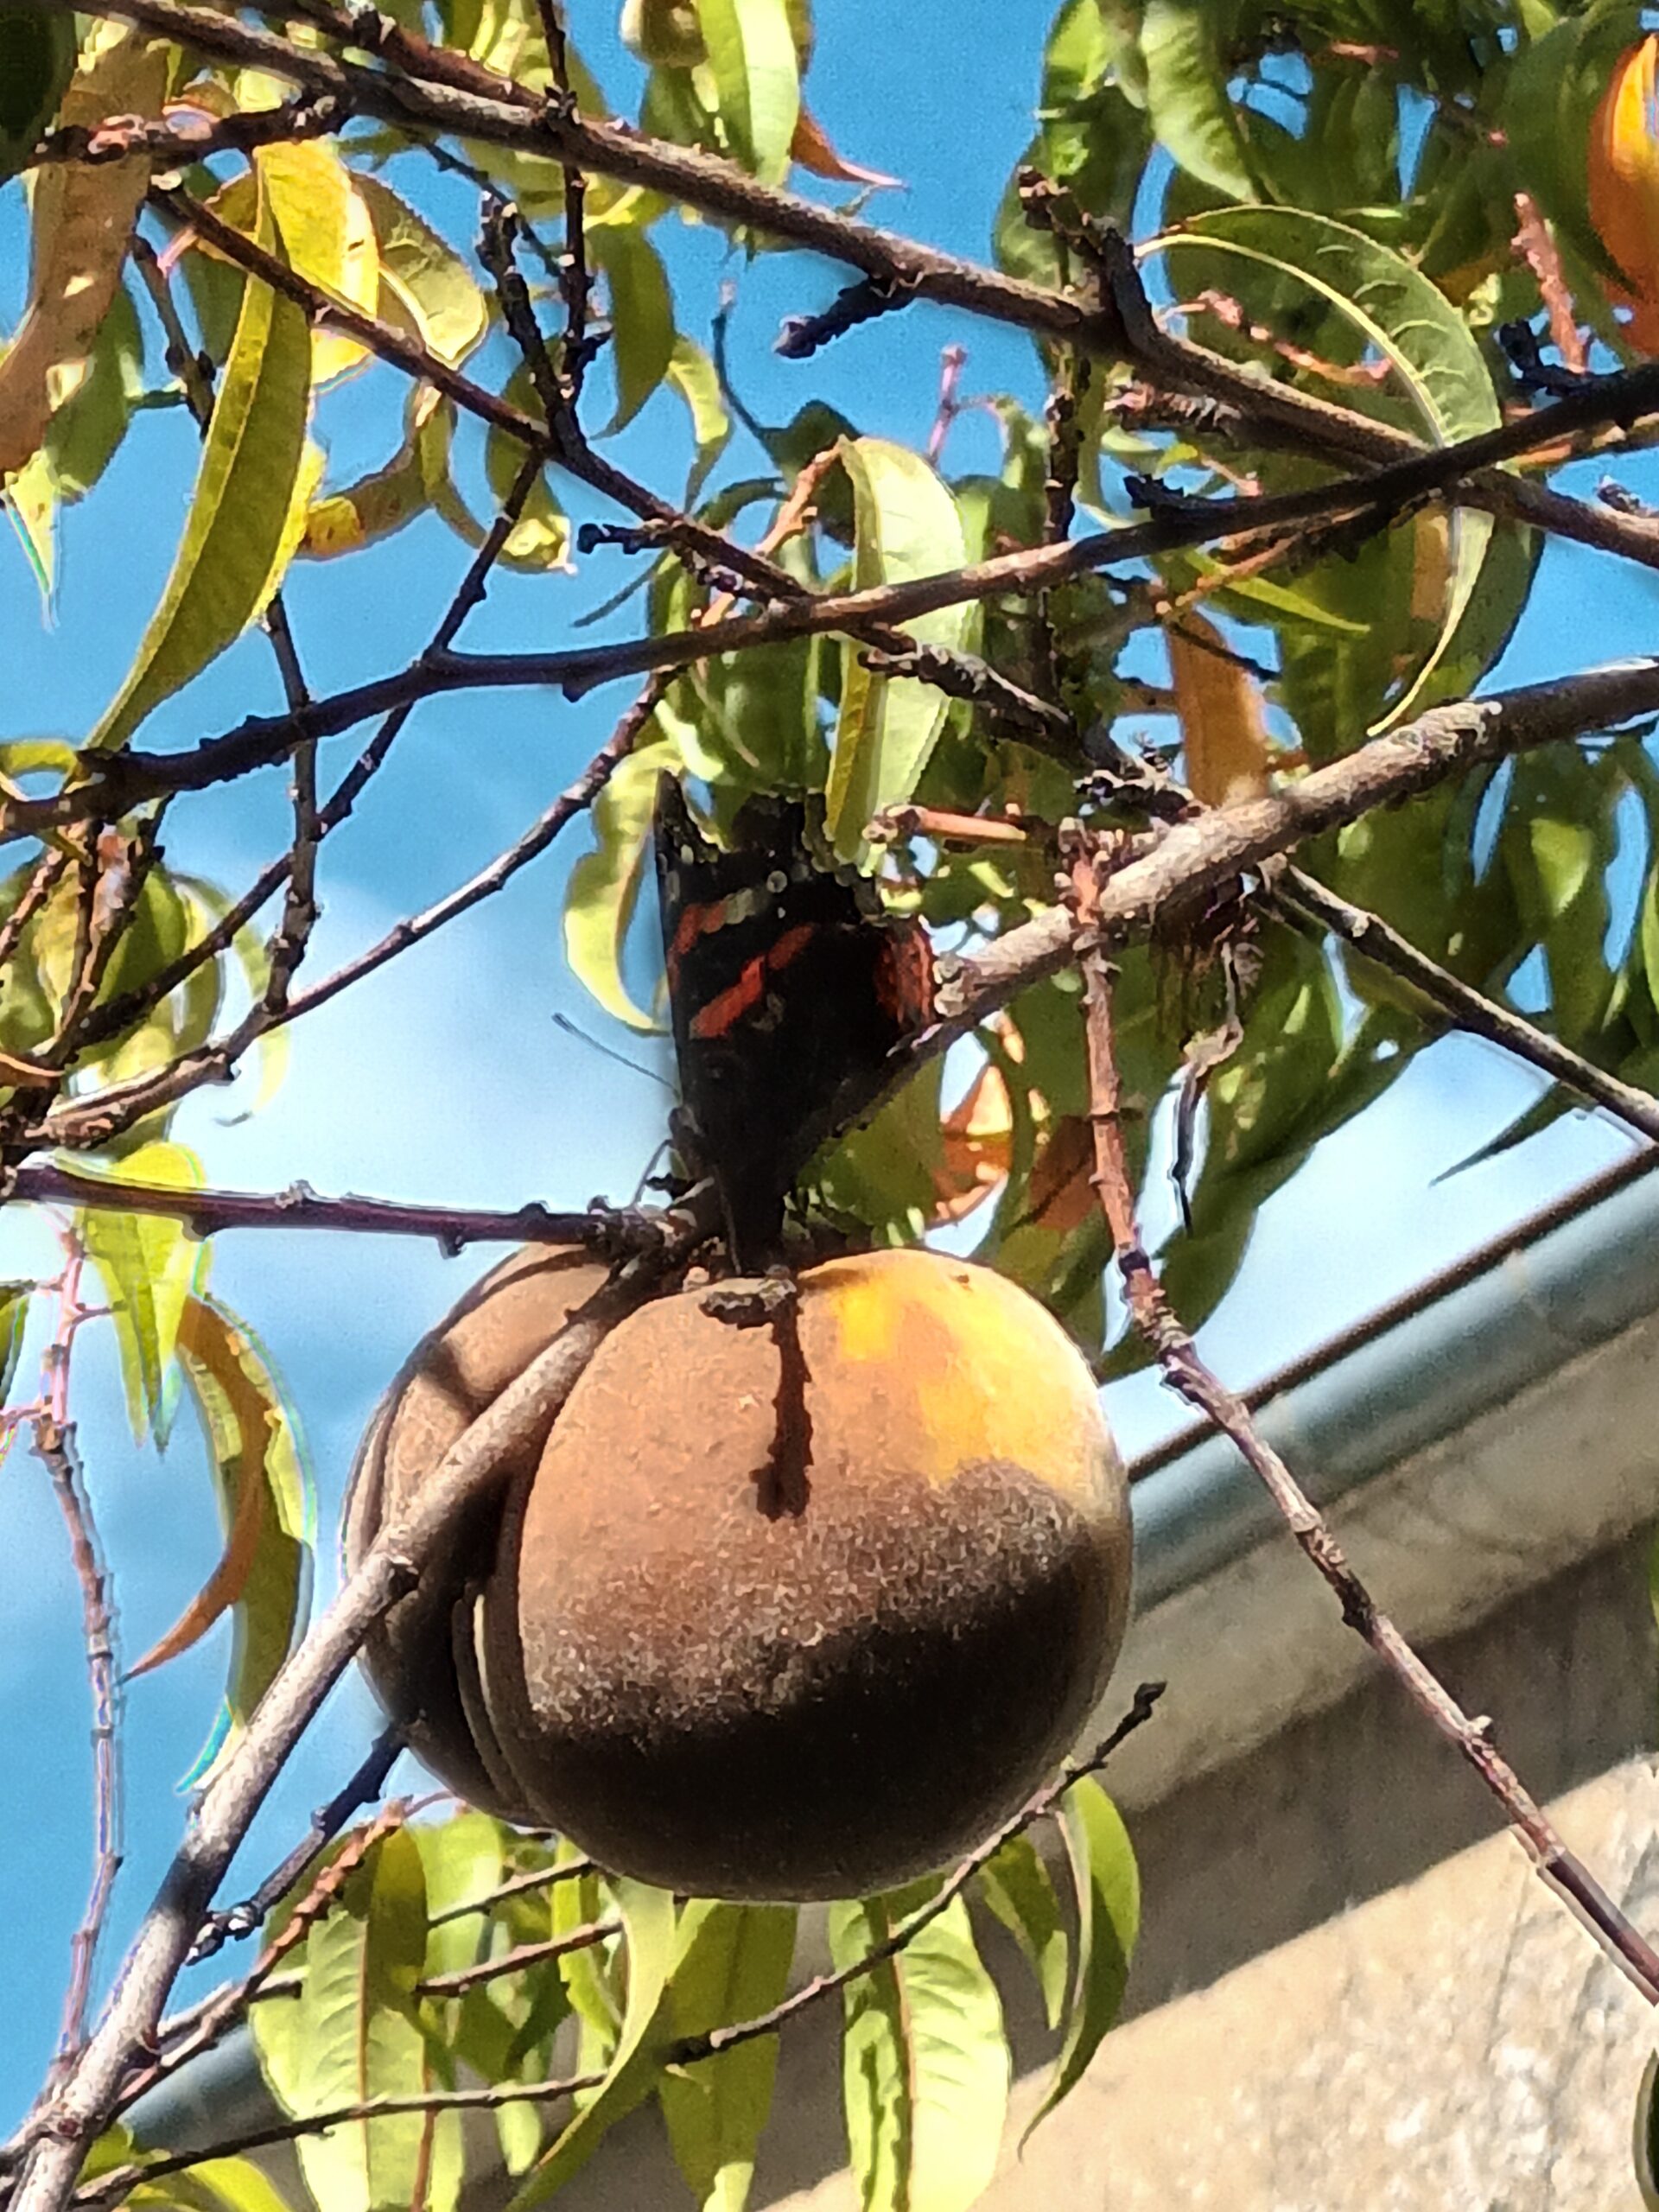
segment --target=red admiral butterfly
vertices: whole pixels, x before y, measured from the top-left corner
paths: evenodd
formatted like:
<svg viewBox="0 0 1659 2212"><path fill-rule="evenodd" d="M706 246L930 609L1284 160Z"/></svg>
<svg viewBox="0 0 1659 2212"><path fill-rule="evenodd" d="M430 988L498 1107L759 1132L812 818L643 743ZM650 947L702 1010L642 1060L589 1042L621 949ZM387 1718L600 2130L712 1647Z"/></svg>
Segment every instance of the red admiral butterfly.
<svg viewBox="0 0 1659 2212"><path fill-rule="evenodd" d="M922 923L886 917L874 885L849 868L834 869L818 860L809 844L803 804L757 797L739 810L727 849L713 844L695 824L677 780L660 779L655 808L655 850L670 1001L682 1094L697 1166L713 1177L724 1211L730 1255L741 1274L760 1273L779 1256L785 1201L810 1156L880 1095L895 1048L933 1019L932 953Z"/></svg>

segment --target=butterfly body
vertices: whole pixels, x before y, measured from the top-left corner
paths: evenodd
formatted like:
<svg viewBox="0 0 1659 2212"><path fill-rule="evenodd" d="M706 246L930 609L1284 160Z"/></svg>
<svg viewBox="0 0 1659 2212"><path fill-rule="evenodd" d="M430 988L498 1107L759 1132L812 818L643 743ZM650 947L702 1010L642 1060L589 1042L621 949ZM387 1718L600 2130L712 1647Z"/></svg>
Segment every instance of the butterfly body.
<svg viewBox="0 0 1659 2212"><path fill-rule="evenodd" d="M802 804L757 798L740 810L728 846L715 845L694 822L677 782L664 776L657 792L655 844L669 997L683 1097L698 1166L712 1176L720 1195L732 1259L741 1273L759 1273L780 1256L785 1204L801 1171L822 1143L868 1108L884 1086L896 1048L931 1019L931 952L921 923L887 918L874 885L850 868L832 868L814 853Z"/></svg>

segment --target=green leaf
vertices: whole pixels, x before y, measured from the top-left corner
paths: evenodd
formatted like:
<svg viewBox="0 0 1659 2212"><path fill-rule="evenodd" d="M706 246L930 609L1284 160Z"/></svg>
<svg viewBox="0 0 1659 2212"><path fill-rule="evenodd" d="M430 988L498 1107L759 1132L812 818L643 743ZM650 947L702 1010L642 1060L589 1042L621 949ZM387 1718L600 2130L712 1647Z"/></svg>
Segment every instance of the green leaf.
<svg viewBox="0 0 1659 2212"><path fill-rule="evenodd" d="M714 364L705 351L692 340L677 334L667 366L666 378L685 404L690 420L696 453L687 479L683 504L688 510L694 505L709 475L729 442L732 426Z"/></svg>
<svg viewBox="0 0 1659 2212"><path fill-rule="evenodd" d="M895 1956L849 1982L843 1990L843 2089L850 2154L862 2212L966 2212L991 2181L1005 2122L1010 2064L1000 2003L975 1947L966 1904L957 1897ZM828 1933L833 1963L841 1970L867 1955L938 1886L931 1880L887 1896L829 1908Z"/></svg>
<svg viewBox="0 0 1659 2212"><path fill-rule="evenodd" d="M1393 364L1435 445L1452 443L1500 424L1501 410L1478 346L1457 308L1403 257L1357 231L1321 215L1286 208L1236 207L1199 215L1162 242L1164 251L1179 254L1200 247L1296 280L1326 302L1363 340ZM1458 647L1493 536L1493 518L1460 509L1452 521L1454 550L1437 640L1422 665L1373 730L1385 728L1440 695L1436 676Z"/></svg>
<svg viewBox="0 0 1659 2212"><path fill-rule="evenodd" d="M8 1403L21 1357L28 1319L29 1300L37 1286L32 1281L0 1282L0 1408Z"/></svg>
<svg viewBox="0 0 1659 2212"><path fill-rule="evenodd" d="M457 365L484 340L490 318L484 295L463 258L425 219L377 177L353 170L351 181L367 208L379 250L382 314L391 316L401 307L431 351L452 365Z"/></svg>
<svg viewBox="0 0 1659 2212"><path fill-rule="evenodd" d="M843 652L841 701L826 804L826 826L838 856L855 860L865 851L864 829L874 812L909 800L925 772L950 703L943 693L912 678L876 677L861 666L859 646L849 642ZM967 558L961 516L950 493L925 458L881 438L861 437L842 442L840 451L855 493L853 588L861 590L959 568ZM906 626L917 640L955 651L969 635L971 610L957 605L919 618Z"/></svg>
<svg viewBox="0 0 1659 2212"><path fill-rule="evenodd" d="M1120 2011L1139 1929L1141 1886L1134 1852L1122 1819L1104 1789L1092 1777L1084 1777L1067 1791L1062 1803L1062 1827L1074 1883L1078 1917L1077 1966L1065 2039L1044 2101L1026 2131L1024 2140L1079 2082Z"/></svg>
<svg viewBox="0 0 1659 2212"><path fill-rule="evenodd" d="M413 1830L423 1866L429 1930L423 1978L428 1979L459 1971L475 1961L488 1924L488 1916L467 1914L445 1920L442 1915L490 1891L502 1878L505 1837L500 1823L480 1810L468 1809L448 1820L419 1826Z"/></svg>
<svg viewBox="0 0 1659 2212"><path fill-rule="evenodd" d="M707 54L707 70L714 88L714 101L733 157L763 182L776 185L785 181L800 105L799 67L790 23L787 0L695 0Z"/></svg>
<svg viewBox="0 0 1659 2212"><path fill-rule="evenodd" d="M186 1302L207 1276L209 1247L188 1233L183 1222L168 1217L88 1207L77 1217L83 1243L105 1287L115 1325L133 1434L138 1442L163 1425L163 1380L175 1351ZM203 1181L200 1163L190 1151L172 1143L159 1141L143 1145L122 1160L121 1179L173 1190L198 1189ZM77 1161L79 1173L95 1176L96 1169Z"/></svg>
<svg viewBox="0 0 1659 2212"><path fill-rule="evenodd" d="M251 1714L302 1634L308 1618L316 1531L315 1495L295 1416L281 1394L270 1363L245 1324L216 1302L193 1296L184 1309L177 1338L179 1362L200 1415L226 1530L252 1529L250 1553L232 1590L234 1627L225 1705L207 1743L181 1788L205 1785L238 1740Z"/></svg>
<svg viewBox="0 0 1659 2212"><path fill-rule="evenodd" d="M778 2054L776 2037L755 2039L703 2062L664 2073L658 2091L674 2156L702 2212L744 2212L753 2175L756 2148L770 2110ZM671 1993L671 2031L677 2038L765 2014L784 1997L793 1954L798 1913L794 1907L694 1899L683 1911Z"/></svg>
<svg viewBox="0 0 1659 2212"><path fill-rule="evenodd" d="M627 1995L619 2037L607 2078L601 2088L593 2091L512 2199L508 2212L523 2212L550 2197L584 2165L608 2129L647 2097L661 2072L661 2051L670 2037L667 1987L676 1950L676 1916L673 1898L668 1893L620 1877L610 1885L623 1925L627 1967Z"/></svg>
<svg viewBox="0 0 1659 2212"><path fill-rule="evenodd" d="M42 451L58 497L68 504L79 499L99 480L124 437L135 405L144 395L144 340L136 308L125 286L118 287L95 337L83 381L51 419Z"/></svg>
<svg viewBox="0 0 1659 2212"><path fill-rule="evenodd" d="M15 3L0 7L0 182L14 175L27 162L35 143L49 124L74 72L77 47L75 26L70 15L50 13Z"/></svg>
<svg viewBox="0 0 1659 2212"><path fill-rule="evenodd" d="M980 1871L978 1879L986 1904L1015 1940L1039 1983L1050 2029L1057 2028L1065 2012L1070 1948L1059 1904L1046 1869L1029 1836L1018 1834L1004 1843Z"/></svg>
<svg viewBox="0 0 1659 2212"><path fill-rule="evenodd" d="M427 2050L415 1993L425 1957L427 1916L421 1853L412 1834L399 1828L375 1842L302 1940L300 1987L296 1996L252 2008L254 2038L267 2082L286 2112L299 2116L381 2097L417 2096L428 2085ZM295 2145L307 2186L325 2212L370 2212L420 2205L425 2120L416 2113L343 2124L325 2133L302 2133ZM291 1913L291 1901L273 1916L268 1933L279 1936Z"/></svg>
<svg viewBox="0 0 1659 2212"><path fill-rule="evenodd" d="M310 332L304 310L262 283L245 284L230 354L219 389L187 519L171 575L127 677L87 743L105 750L121 745L156 705L178 690L235 639L267 603L299 532L311 354ZM254 236L267 251L281 252L275 224L262 191Z"/></svg>
<svg viewBox="0 0 1659 2212"><path fill-rule="evenodd" d="M285 2200L269 2177L245 2157L210 2158L186 2171L152 2183L140 2183L124 2201L143 2211L168 2212L291 2212Z"/></svg>
<svg viewBox="0 0 1659 2212"><path fill-rule="evenodd" d="M603 434L613 435L630 423L658 388L670 369L675 349L673 302L662 258L641 230L633 226L607 226L592 233L588 243L598 267L604 272L613 330L611 346L617 385L616 408Z"/></svg>
<svg viewBox="0 0 1659 2212"><path fill-rule="evenodd" d="M563 918L566 958L571 971L608 1014L632 1028L648 1033L660 1026L635 1003L622 975L622 952L643 877L658 774L677 764L677 749L659 740L635 752L618 765L591 810L596 849L578 859L570 872Z"/></svg>
<svg viewBox="0 0 1659 2212"><path fill-rule="evenodd" d="M1227 86L1227 76L1218 48L1216 0L1148 0L1141 20L1140 48L1146 71L1147 108L1156 136L1180 167L1200 181L1235 200L1251 200L1256 196L1247 148Z"/></svg>

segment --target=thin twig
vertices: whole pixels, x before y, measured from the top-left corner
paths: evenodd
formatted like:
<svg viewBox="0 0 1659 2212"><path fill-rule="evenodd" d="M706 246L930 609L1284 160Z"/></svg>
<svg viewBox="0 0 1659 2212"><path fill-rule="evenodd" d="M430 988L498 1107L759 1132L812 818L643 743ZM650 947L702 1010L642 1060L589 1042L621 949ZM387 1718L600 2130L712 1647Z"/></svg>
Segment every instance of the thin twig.
<svg viewBox="0 0 1659 2212"><path fill-rule="evenodd" d="M1484 1037L1611 1114L1652 1142L1659 1142L1659 1099L1599 1068L1531 1022L1455 977L1375 914L1344 900L1304 871L1292 868L1276 880L1274 902L1328 929L1366 959L1408 982L1464 1031Z"/></svg>
<svg viewBox="0 0 1659 2212"><path fill-rule="evenodd" d="M429 1206L355 1196L322 1197L300 1183L272 1194L200 1188L178 1188L130 1183L42 1163L17 1169L13 1196L41 1204L69 1205L181 1219L195 1236L205 1238L232 1229L320 1229L349 1233L412 1236L433 1240L450 1254L476 1242L585 1243L601 1249L621 1249L627 1241L631 1215L597 1209L555 1213L535 1201L512 1211Z"/></svg>
<svg viewBox="0 0 1659 2212"><path fill-rule="evenodd" d="M357 1769L334 1796L315 1811L306 1834L246 1899L228 1908L219 1908L206 1916L185 1962L195 1965L215 1955L227 1942L252 1934L302 1875L312 1862L356 1813L378 1798L391 1769L404 1747L400 1731L389 1727L378 1737ZM404 1814L400 1810L393 1825L400 1825ZM385 1832L377 1827L365 1834Z"/></svg>
<svg viewBox="0 0 1659 2212"><path fill-rule="evenodd" d="M477 1897L459 1902L432 1916L429 1925L436 1927L471 1915L487 1913L500 1904L553 1885L585 1877L596 1871L595 1862L588 1859L577 1859L556 1866L530 1870L502 1883Z"/></svg>
<svg viewBox="0 0 1659 2212"><path fill-rule="evenodd" d="M575 1951L595 1947L621 1932L622 1923L613 1916L583 1925L557 1937L521 1946L467 1967L423 1980L416 1985L416 1994L443 1999L461 1995L469 1989L501 1977L539 1966Z"/></svg>
<svg viewBox="0 0 1659 2212"><path fill-rule="evenodd" d="M1096 1171L1091 1179L1100 1197L1131 1317L1154 1353L1168 1387L1228 1434L1267 1490L1301 1549L1330 1586L1349 1624L1390 1671L1426 1719L1459 1752L1492 1795L1541 1879L1557 1894L1645 2000L1659 2005L1659 1955L1567 1847L1494 1744L1491 1721L1470 1718L1374 1601L1319 1514L1282 1459L1260 1436L1248 1408L1208 1369L1169 1304L1140 1236L1122 1127L1110 972L1099 940L1102 893L1114 861L1114 842L1083 840L1072 861L1071 884L1079 932Z"/></svg>
<svg viewBox="0 0 1659 2212"><path fill-rule="evenodd" d="M35 1447L48 1471L65 1522L81 1598L83 1639L91 1698L94 1794L94 1872L88 1901L73 1941L71 1970L64 2002L58 2048L47 2094L83 2044L97 1954L123 1857L123 1791L120 1688L109 1575L79 1456L69 1402L72 1351L76 1333L88 1314L79 1296L85 1255L70 1242L58 1288L58 1319L42 1362L41 1407L34 1422Z"/></svg>

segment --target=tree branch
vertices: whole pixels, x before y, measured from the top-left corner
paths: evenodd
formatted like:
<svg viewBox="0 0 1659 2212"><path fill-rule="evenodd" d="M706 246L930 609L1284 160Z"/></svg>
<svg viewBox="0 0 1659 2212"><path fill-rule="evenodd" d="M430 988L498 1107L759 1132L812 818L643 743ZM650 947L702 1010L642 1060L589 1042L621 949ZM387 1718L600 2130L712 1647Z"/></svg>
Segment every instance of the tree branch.
<svg viewBox="0 0 1659 2212"><path fill-rule="evenodd" d="M1085 987L1084 1014L1096 1168L1091 1180L1099 1194L1131 1316L1156 1356L1167 1386L1227 1433L1265 1486L1301 1549L1332 1590L1346 1623L1363 1639L1432 1725L1460 1754L1494 1797L1541 1879L1557 1894L1647 2002L1659 2005L1659 1956L1564 1842L1494 1743L1491 1720L1470 1719L1374 1600L1288 1467L1257 1432L1248 1408L1208 1369L1169 1304L1141 1239L1122 1125L1121 1089L1113 1033L1111 981L1103 952L1102 912L1111 880L1113 848L1098 840L1083 842L1073 860L1071 879Z"/></svg>

